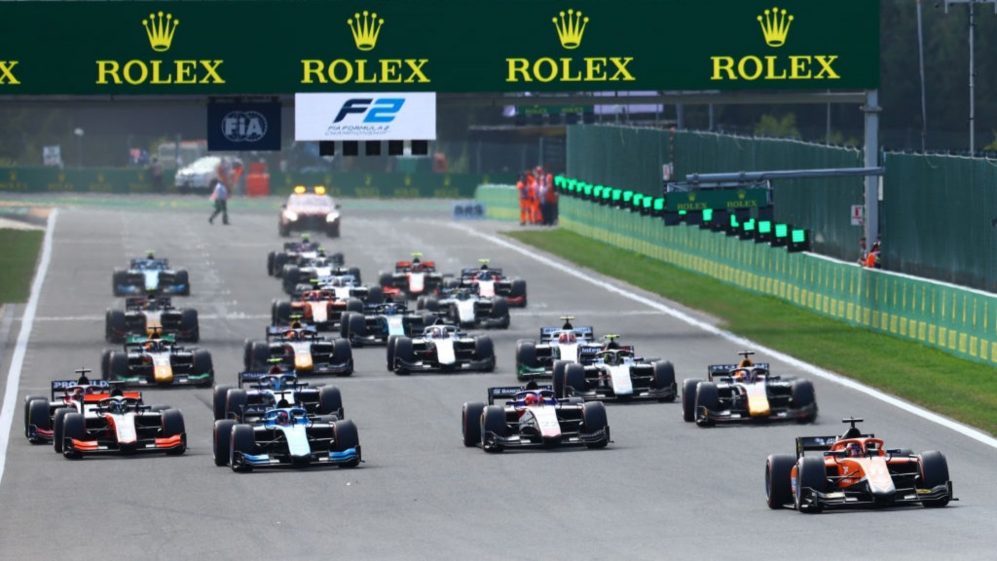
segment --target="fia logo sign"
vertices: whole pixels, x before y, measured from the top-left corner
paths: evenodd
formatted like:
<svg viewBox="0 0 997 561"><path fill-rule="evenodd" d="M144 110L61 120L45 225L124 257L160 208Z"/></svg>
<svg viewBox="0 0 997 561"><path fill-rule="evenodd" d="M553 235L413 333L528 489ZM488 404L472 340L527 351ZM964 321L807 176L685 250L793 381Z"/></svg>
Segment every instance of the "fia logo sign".
<svg viewBox="0 0 997 561"><path fill-rule="evenodd" d="M266 136L268 125L267 119L260 113L256 111L232 111L223 116L221 125L223 137L231 142L258 142Z"/></svg>

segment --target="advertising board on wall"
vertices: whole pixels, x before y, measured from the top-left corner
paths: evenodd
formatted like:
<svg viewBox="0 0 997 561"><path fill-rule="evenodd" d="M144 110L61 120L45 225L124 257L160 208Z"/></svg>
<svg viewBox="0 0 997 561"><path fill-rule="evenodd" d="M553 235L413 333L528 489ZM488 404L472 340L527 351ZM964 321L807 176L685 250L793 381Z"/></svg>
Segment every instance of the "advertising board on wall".
<svg viewBox="0 0 997 561"><path fill-rule="evenodd" d="M436 94L430 92L386 93L299 93L295 95L295 141L319 141L408 140L436 140Z"/></svg>

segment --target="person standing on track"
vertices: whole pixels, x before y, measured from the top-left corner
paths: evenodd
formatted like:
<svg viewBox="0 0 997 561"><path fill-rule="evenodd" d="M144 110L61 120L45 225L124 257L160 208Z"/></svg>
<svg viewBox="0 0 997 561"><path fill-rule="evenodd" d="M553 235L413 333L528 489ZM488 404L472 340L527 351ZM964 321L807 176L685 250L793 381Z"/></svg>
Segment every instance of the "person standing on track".
<svg viewBox="0 0 997 561"><path fill-rule="evenodd" d="M214 218L220 214L222 215L222 224L229 225L227 210L228 191L224 183L217 179L213 180L214 187L210 198L214 203L214 212L209 218L209 223L213 224Z"/></svg>

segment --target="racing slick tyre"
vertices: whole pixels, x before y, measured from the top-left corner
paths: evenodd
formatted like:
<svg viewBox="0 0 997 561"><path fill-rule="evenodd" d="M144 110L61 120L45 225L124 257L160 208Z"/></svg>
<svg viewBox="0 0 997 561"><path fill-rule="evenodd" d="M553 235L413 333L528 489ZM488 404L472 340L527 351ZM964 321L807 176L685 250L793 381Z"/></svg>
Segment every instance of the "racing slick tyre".
<svg viewBox="0 0 997 561"><path fill-rule="evenodd" d="M508 329L511 320L508 301L502 297L494 298L491 314L493 320L496 320L496 327L503 329Z"/></svg>
<svg viewBox="0 0 997 561"><path fill-rule="evenodd" d="M255 453L255 440L253 427L248 424L234 424L230 432L229 464L234 472L247 472L252 471L252 466L240 459L236 460L236 452L251 455Z"/></svg>
<svg viewBox="0 0 997 561"><path fill-rule="evenodd" d="M501 437L509 437L509 429L506 419L504 408L500 406L490 405L485 407L481 416L480 424L481 442L482 448L487 452L501 452L503 448L502 445L490 439L490 435Z"/></svg>
<svg viewBox="0 0 997 561"><path fill-rule="evenodd" d="M683 419L686 422L693 422L695 419L695 401L696 389L701 380L696 379L685 379L683 383L682 397Z"/></svg>
<svg viewBox="0 0 997 561"><path fill-rule="evenodd" d="M276 252L272 251L267 254L267 274L270 276L274 276L274 267L276 255Z"/></svg>
<svg viewBox="0 0 997 561"><path fill-rule="evenodd" d="M282 282L283 291L288 294L293 294L295 288L299 279L299 267L292 265L284 267Z"/></svg>
<svg viewBox="0 0 997 561"><path fill-rule="evenodd" d="M476 360L489 362L482 368L482 371L491 372L495 369L496 361L493 342L490 337L482 336L475 338L475 354Z"/></svg>
<svg viewBox="0 0 997 561"><path fill-rule="evenodd" d="M330 261L337 266L343 266L345 263L345 255L341 252L335 252L329 256ZM359 277L356 282L359 284Z"/></svg>
<svg viewBox="0 0 997 561"><path fill-rule="evenodd" d="M696 386L694 415L696 418L696 422L702 426L712 426L713 422L708 416L699 420L699 413L702 407L711 412L718 411L720 408L719 391L715 383L709 382L701 382Z"/></svg>
<svg viewBox="0 0 997 561"><path fill-rule="evenodd" d="M518 304L519 307L527 307L527 288L526 281L521 279L517 279L512 281L510 292L510 297L517 298L521 298L521 304Z"/></svg>
<svg viewBox="0 0 997 561"><path fill-rule="evenodd" d="M176 272L175 283L183 286L183 290L177 293L180 295L185 296L190 296L190 290L189 275L187 269L181 269Z"/></svg>
<svg viewBox="0 0 997 561"><path fill-rule="evenodd" d="M791 471L796 462L796 457L792 455L784 455L774 454L768 456L766 463L765 479L766 485L766 498L769 509L780 509L793 502L793 498L791 482Z"/></svg>
<svg viewBox="0 0 997 561"><path fill-rule="evenodd" d="M28 437L28 428L29 418L30 402L36 400L44 400L47 402L48 398L44 396L34 395L26 395L23 400L24 406L24 421L25 437Z"/></svg>
<svg viewBox="0 0 997 561"><path fill-rule="evenodd" d="M199 329L198 312L194 309L182 309L180 327L181 332L185 334L186 341L193 343L197 343L199 340Z"/></svg>
<svg viewBox="0 0 997 561"><path fill-rule="evenodd" d="M210 376L198 385L208 386L212 385L214 381L214 373L212 357L209 351L202 349L198 349L193 352L193 364L192 368L195 375L209 374Z"/></svg>
<svg viewBox="0 0 997 561"><path fill-rule="evenodd" d="M124 311L118 310L112 310L108 309L106 313L105 324L106 322L105 337L106 341L112 343L123 343L125 339L125 334L127 330L126 320Z"/></svg>
<svg viewBox="0 0 997 561"><path fill-rule="evenodd" d="M363 301L358 298L351 297L346 300L346 311L362 314L364 310L364 306Z"/></svg>
<svg viewBox="0 0 997 561"><path fill-rule="evenodd" d="M56 453L62 453L64 446L64 420L65 416L71 413L75 413L75 409L66 407L57 409L54 415L52 424L53 426L53 446Z"/></svg>
<svg viewBox="0 0 997 561"><path fill-rule="evenodd" d="M244 347L244 364L246 371L261 371L268 368L268 363L270 356L270 351L269 344L263 341L252 341L246 340Z"/></svg>
<svg viewBox="0 0 997 561"><path fill-rule="evenodd" d="M347 468L352 468L358 466L361 460L360 453L358 431L352 420L340 420L333 423L333 442L331 448L332 452L343 452L352 448L357 450L357 458L348 463L340 464L340 467Z"/></svg>
<svg viewBox="0 0 997 561"><path fill-rule="evenodd" d="M536 347L534 341L518 341L516 348L516 366L517 378L521 380L525 378L520 373L522 368L530 369L534 369L539 367L536 355Z"/></svg>
<svg viewBox="0 0 997 561"><path fill-rule="evenodd" d="M51 421L49 403L47 399L34 399L29 402L27 406L26 413L25 433L28 434L28 427L33 424L36 428L51 430ZM29 441L33 444L40 444L46 442L37 436Z"/></svg>
<svg viewBox="0 0 997 561"><path fill-rule="evenodd" d="M803 505L803 489L809 488L820 493L826 492L828 486L824 457L808 456L803 456L798 461L795 503L796 509L801 512L812 513L820 513L823 509L820 504Z"/></svg>
<svg viewBox="0 0 997 561"><path fill-rule="evenodd" d="M589 433L593 433L603 429L606 431L606 437L598 442L588 443L587 447L593 449L598 448L602 448L608 445L609 441L607 416L605 406L602 402L598 401L582 403L582 426L585 431Z"/></svg>
<svg viewBox="0 0 997 561"><path fill-rule="evenodd" d="M406 337L398 337L395 341L393 352L393 361L392 368L397 375L409 375L409 370L401 362L410 363L414 362L414 358L413 339Z"/></svg>
<svg viewBox="0 0 997 561"><path fill-rule="evenodd" d="M66 414L62 420L62 436L63 444L60 448L65 458L76 459L82 456L71 447L66 447L64 443L69 439L83 440L86 436L84 415L73 411Z"/></svg>
<svg viewBox="0 0 997 561"><path fill-rule="evenodd" d="M214 424L213 437L213 457L215 465L220 467L228 465L230 458L230 445L232 430L236 423L234 420L228 419L216 420Z"/></svg>
<svg viewBox="0 0 997 561"><path fill-rule="evenodd" d="M379 286L370 286L368 289L367 304L373 304L378 305L384 303L384 296L383 289Z"/></svg>
<svg viewBox="0 0 997 561"><path fill-rule="evenodd" d="M281 277L282 275L284 266L287 262L288 258L286 253L282 252L278 253L275 253L273 265L273 271L270 275L277 277Z"/></svg>
<svg viewBox="0 0 997 561"><path fill-rule="evenodd" d="M389 336L386 342L386 364L388 372L393 371L394 367L394 351L395 341L401 336L397 335L389 335Z"/></svg>
<svg viewBox="0 0 997 561"><path fill-rule="evenodd" d="M353 343L354 338L358 339L357 343L362 345L362 339L367 336L366 329L366 324L365 317L361 314L351 312L343 315L346 316L341 320L345 333L344 337Z"/></svg>
<svg viewBox="0 0 997 561"><path fill-rule="evenodd" d="M426 310L432 312L437 312L439 309L439 303L437 298L430 296L418 296L416 304L416 310Z"/></svg>
<svg viewBox="0 0 997 561"><path fill-rule="evenodd" d="M121 380L128 375L128 357L126 353L118 351L112 351L109 356L108 361L108 376L104 379L111 381Z"/></svg>
<svg viewBox="0 0 997 561"><path fill-rule="evenodd" d="M485 408L485 404L481 402L465 402L462 407L462 432L463 442L466 447L471 447L481 445L481 416Z"/></svg>
<svg viewBox="0 0 997 561"><path fill-rule="evenodd" d="M166 438L180 435L182 439L182 444L178 447L166 450L166 455L182 455L186 449L185 423L181 411L178 409L171 408L161 412L162 432L162 436Z"/></svg>
<svg viewBox="0 0 997 561"><path fill-rule="evenodd" d="M228 390L233 389L233 387L228 385L219 385L214 387L213 392L213 410L214 420L221 420L226 418L226 403Z"/></svg>
<svg viewBox="0 0 997 561"><path fill-rule="evenodd" d="M791 399L792 407L796 409L812 406L816 407L814 386L809 380L796 380L792 382L791 391ZM811 415L800 419L800 423L806 423L813 422L816 418L816 411Z"/></svg>
<svg viewBox="0 0 997 561"><path fill-rule="evenodd" d="M576 363L570 363L565 366L562 376L562 383L561 390L563 394L558 397L567 397L575 394L580 395L586 390L584 367Z"/></svg>
<svg viewBox="0 0 997 561"><path fill-rule="evenodd" d="M242 413L248 401L248 395L246 390L237 388L228 390L226 394L225 414L223 418L232 418L233 414L239 419L242 420Z"/></svg>
<svg viewBox="0 0 997 561"><path fill-rule="evenodd" d="M288 301L275 300L272 302L271 311L271 321L273 325L288 325L290 322L290 318L292 310L291 303Z"/></svg>
<svg viewBox="0 0 997 561"><path fill-rule="evenodd" d="M390 273L381 273L379 276L379 280L378 284L383 288L387 287L391 287L393 284L393 275Z"/></svg>
<svg viewBox="0 0 997 561"><path fill-rule="evenodd" d="M354 365L352 351L352 347L349 341L345 339L337 339L333 341L333 351L331 359L333 364L347 364L348 368L336 375L340 376L352 376L354 369Z"/></svg>
<svg viewBox="0 0 997 561"><path fill-rule="evenodd" d="M357 267L348 267L348 274L354 277L355 281L358 286L362 284L361 275L361 270Z"/></svg>
<svg viewBox="0 0 997 561"><path fill-rule="evenodd" d="M118 269L113 272L112 277L112 292L114 296L121 296L125 295L123 292L119 291L119 287L127 283L127 274L125 271Z"/></svg>
<svg viewBox="0 0 997 561"><path fill-rule="evenodd" d="M674 402L676 398L677 390L674 367L671 362L657 361L652 364L653 370L653 382L655 389L661 390L672 389L670 396L658 399L659 402Z"/></svg>
<svg viewBox="0 0 997 561"><path fill-rule="evenodd" d="M552 384L556 395L558 395L559 390L563 385L563 374L564 370L568 364L571 364L571 361L563 360L555 360L552 365Z"/></svg>
<svg viewBox="0 0 997 561"><path fill-rule="evenodd" d="M278 225L278 233L280 237L289 237L291 232L289 225L285 225L280 223Z"/></svg>
<svg viewBox="0 0 997 561"><path fill-rule="evenodd" d="M336 415L338 419L345 419L345 413L340 390L336 387L332 386L323 386L319 388L319 406L317 411L319 415Z"/></svg>
<svg viewBox="0 0 997 561"><path fill-rule="evenodd" d="M340 225L338 221L326 225L326 230L327 236L331 238L336 238L340 237Z"/></svg>
<svg viewBox="0 0 997 561"><path fill-rule="evenodd" d="M946 458L941 452L935 451L924 451L919 455L920 473L920 488L929 489L938 485L946 484L949 480L949 472ZM951 498L947 496L943 498L935 500L923 500L922 503L926 508L937 508L946 506Z"/></svg>

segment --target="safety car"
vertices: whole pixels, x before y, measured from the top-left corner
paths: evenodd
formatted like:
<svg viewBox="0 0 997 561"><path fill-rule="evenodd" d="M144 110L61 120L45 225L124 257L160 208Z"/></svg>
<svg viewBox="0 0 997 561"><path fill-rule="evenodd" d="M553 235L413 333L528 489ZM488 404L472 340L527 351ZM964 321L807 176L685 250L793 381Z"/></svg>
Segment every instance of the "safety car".
<svg viewBox="0 0 997 561"><path fill-rule="evenodd" d="M279 216L278 225L278 232L283 237L289 236L292 231L299 231L308 230L325 232L331 238L340 237L340 205L329 196L324 186L315 186L311 193L303 186L296 186L293 192L282 206Z"/></svg>

